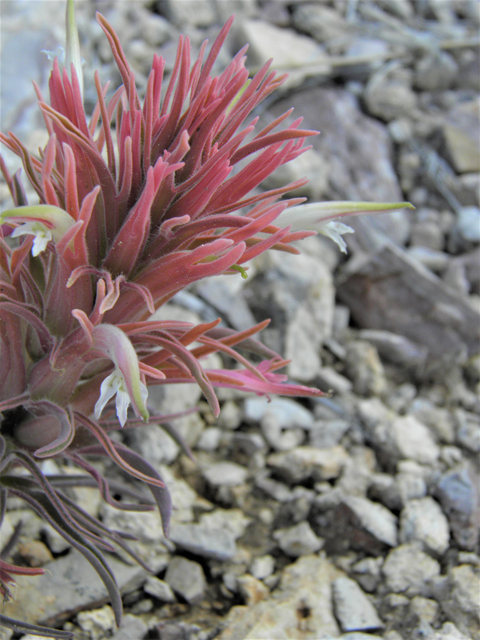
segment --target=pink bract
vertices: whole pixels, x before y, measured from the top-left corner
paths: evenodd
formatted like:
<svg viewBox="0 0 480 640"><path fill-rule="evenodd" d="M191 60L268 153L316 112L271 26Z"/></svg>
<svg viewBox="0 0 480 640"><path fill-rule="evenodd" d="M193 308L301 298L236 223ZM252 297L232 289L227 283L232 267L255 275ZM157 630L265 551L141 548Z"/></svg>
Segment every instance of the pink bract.
<svg viewBox="0 0 480 640"><path fill-rule="evenodd" d="M56 58L49 82L50 105L36 89L50 139L38 156L31 154L13 133L1 134L0 140L22 160L24 171L39 200L34 206L27 202L18 172L11 177L3 160L0 164L16 207L2 214L0 230L0 410L2 414L0 497L4 505L6 495L20 496L93 564L107 586L118 622L122 606L115 579L98 548L111 550L114 543L128 549L122 537L102 526L74 505L63 490L72 484L72 476L43 476L37 460L60 455L90 475L73 476L78 484L98 486L105 500L119 508L152 509L152 505L120 502L111 497L114 483L107 481L88 460L89 456L108 455L127 473L149 485L167 531L171 499L157 471L136 454L108 437L108 430L119 427L111 419L114 394L123 423L130 402L137 416L148 420L145 392L149 384L197 383L217 416L220 410L214 387L230 386L263 395L321 396L321 391L286 382L286 376L273 372L287 363L252 338L266 323L240 333L219 328L217 321L196 326L186 323L148 320L157 309L185 287L203 278L226 273L240 278L241 265L270 248L296 252L289 244L312 233L275 225L280 212L301 201L279 199L304 181L254 195L249 195L272 171L306 151L305 140L316 132L300 129L301 118L282 128L289 111L260 131L256 131L258 118L248 119L253 109L285 80L264 65L248 83L244 47L218 77L210 73L233 21L228 20L206 56L207 42L202 45L198 58L192 65L188 38L180 38L175 64L162 101L164 60L155 54L143 104L136 91L135 77L126 60L119 39L103 16L96 16L109 41L124 84L107 101L108 89L94 73L98 100L90 120L85 114L81 87L74 67L61 69ZM241 368L232 371L204 369L202 359L216 351L234 358ZM264 358L256 367L235 350L240 346ZM126 496L143 497L130 488L115 488ZM16 476L14 469L21 464L30 475ZM152 416L150 421L165 422L169 416ZM126 425L135 426L139 419L130 419Z"/></svg>

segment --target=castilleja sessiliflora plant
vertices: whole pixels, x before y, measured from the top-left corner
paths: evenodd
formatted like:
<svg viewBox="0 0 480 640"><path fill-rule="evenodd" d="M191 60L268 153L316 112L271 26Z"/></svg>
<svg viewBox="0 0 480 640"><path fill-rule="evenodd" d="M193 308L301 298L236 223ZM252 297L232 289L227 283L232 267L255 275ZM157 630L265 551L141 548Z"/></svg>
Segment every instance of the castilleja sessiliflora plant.
<svg viewBox="0 0 480 640"><path fill-rule="evenodd" d="M122 534L112 531L80 509L67 494L70 486L97 486L106 502L122 510L151 510L156 502L167 534L171 504L169 493L156 469L108 434L112 430L145 422L161 424L173 416L150 415L147 408L148 386L175 383L197 383L217 416L220 410L214 387L231 387L263 395L320 396L321 391L290 383L277 371L288 363L252 337L266 326L265 322L240 333L219 326L220 320L199 324L150 320L155 311L183 288L206 277L228 273L235 277L246 276L242 265L268 249L298 252L290 243L321 231L345 248L341 234L353 231L333 218L357 213L398 209L409 203L329 203L300 205L301 199L279 199L304 181L254 195L249 195L268 175L306 150L305 140L317 132L300 129L301 118L282 128L289 111L260 131L256 131L257 118L247 121L252 110L285 80L265 65L249 80L243 48L219 76L211 77L212 67L233 21L228 20L206 56L206 41L192 65L188 38L180 38L174 68L162 99L164 60L155 54L143 104L137 94L134 75L125 58L118 36L102 15L96 16L111 46L124 84L107 100L107 88L94 73L98 101L89 120L84 112L82 68L72 0L67 1L67 46L65 67L55 58L49 82L50 104L36 90L50 139L38 156L32 155L12 132L0 140L21 159L26 176L38 197L38 203L28 204L18 171L12 178L2 160L1 168L15 205L0 215L0 503L0 521L5 513L7 495L22 498L93 565L107 587L118 624L121 614L121 601L115 578L102 553L118 545L136 557ZM104 478L89 458L105 455L118 464L124 472L148 485L154 500L147 504L141 493ZM18 567L0 559L0 594L9 599L13 574L35 575L43 570ZM43 475L41 461L60 457L79 468L79 475ZM201 361L214 352L226 354L239 363L235 370L203 369ZM68 638L69 633L17 622L2 615L0 622L8 627ZM255 353L262 361L253 366L235 347ZM131 503L113 498L113 493L136 499ZM127 416L130 404L136 417ZM116 143L111 131L115 120Z"/></svg>

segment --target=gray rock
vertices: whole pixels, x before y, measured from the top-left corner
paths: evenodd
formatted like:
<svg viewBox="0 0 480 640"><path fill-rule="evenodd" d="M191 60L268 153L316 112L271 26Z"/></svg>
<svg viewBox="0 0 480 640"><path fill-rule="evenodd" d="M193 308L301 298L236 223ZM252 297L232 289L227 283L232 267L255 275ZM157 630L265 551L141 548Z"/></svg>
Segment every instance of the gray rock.
<svg viewBox="0 0 480 640"><path fill-rule="evenodd" d="M238 577L237 580L238 591L247 605L251 606L265 599L270 593L269 588L262 581L249 574L245 574Z"/></svg>
<svg viewBox="0 0 480 640"><path fill-rule="evenodd" d="M171 518L172 525L176 523L181 523L192 522L194 519L193 509L199 500L198 496L195 492L185 480L175 477L169 467L165 466L161 466L159 470L162 478L168 487L174 507Z"/></svg>
<svg viewBox="0 0 480 640"><path fill-rule="evenodd" d="M351 456L345 466L341 476L337 482L336 487L343 491L347 495L365 497L367 492L371 477L376 466L376 459L373 451L368 447L358 446L351 448Z"/></svg>
<svg viewBox="0 0 480 640"><path fill-rule="evenodd" d="M457 173L478 172L480 169L480 151L477 140L471 135L471 131L478 130L479 124L478 99L477 95L474 99L466 101L456 102L454 107L450 110L445 119L442 130L447 155L454 168Z"/></svg>
<svg viewBox="0 0 480 640"><path fill-rule="evenodd" d="M368 342L361 340L357 340L347 345L346 360L346 369L348 377L352 380L354 392L361 396L370 395L381 395L386 389L386 382L385 373L376 348Z"/></svg>
<svg viewBox="0 0 480 640"><path fill-rule="evenodd" d="M332 611L331 594L331 581L340 574L327 559L314 555L301 557L283 571L280 584L269 597L253 606L234 606L224 620L224 629L217 640L237 640L241 638L255 638L255 640L270 640L274 638L301 638L305 640L316 640L323 638L338 637L340 632Z"/></svg>
<svg viewBox="0 0 480 640"><path fill-rule="evenodd" d="M444 408L437 406L427 398L419 397L414 400L410 406L409 413L415 416L421 422L429 428L431 432L435 434L439 441L451 444L454 442L455 436L454 421L451 412Z"/></svg>
<svg viewBox="0 0 480 640"><path fill-rule="evenodd" d="M380 629L384 626L377 613L375 608L356 582L346 577L338 577L332 584L332 592L335 614L344 632L355 631Z"/></svg>
<svg viewBox="0 0 480 640"><path fill-rule="evenodd" d="M193 25L197 27L206 27L217 23L218 21L223 22L233 13L237 11L243 15L252 13L254 5L251 0L233 0L228 7L219 6L209 0L199 5L195 0L187 0L180 3L173 0L167 0L162 7L162 11L169 21L182 28L186 25Z"/></svg>
<svg viewBox="0 0 480 640"><path fill-rule="evenodd" d="M119 530L134 536L141 542L159 544L165 540L161 523L161 519L159 514L156 510L149 512L134 512L119 510L105 503L102 506L102 520L104 525L114 530Z"/></svg>
<svg viewBox="0 0 480 640"><path fill-rule="evenodd" d="M459 71L458 65L455 60L449 53L442 51L438 51L424 55L415 66L415 72L414 81L417 89L428 91L446 90L452 85Z"/></svg>
<svg viewBox="0 0 480 640"><path fill-rule="evenodd" d="M413 460L421 464L435 464L439 456L439 448L431 434L428 428L412 415L397 417L392 423L389 432L389 440L387 447L394 456L401 458Z"/></svg>
<svg viewBox="0 0 480 640"><path fill-rule="evenodd" d="M163 415L171 413L181 412L197 406L202 394L198 385L192 385L187 395L182 385L163 385L150 387L148 401L148 405L151 412ZM205 423L197 412L175 419L175 428L191 448L194 446L205 427ZM168 304L159 308L150 320L176 320L192 322L196 325L202 320L196 313L189 312L176 305ZM217 354L213 354L213 360L209 360L209 367L218 368L220 361ZM156 464L163 464L159 462L152 461ZM148 456L148 450L144 454Z"/></svg>
<svg viewBox="0 0 480 640"><path fill-rule="evenodd" d="M258 556L255 558L250 566L250 573L256 578L261 580L268 577L274 573L275 567L275 559L270 555L264 555L262 556Z"/></svg>
<svg viewBox="0 0 480 640"><path fill-rule="evenodd" d="M331 367L322 367L317 376L320 388L324 390L331 390L339 394L344 394L349 393L352 389L352 382L347 378L339 373Z"/></svg>
<svg viewBox="0 0 480 640"><path fill-rule="evenodd" d="M216 531L220 529L230 535L235 540L242 537L251 520L241 509L220 509L218 508L210 512L200 515L200 523L204 529L208 530L212 529Z"/></svg>
<svg viewBox="0 0 480 640"><path fill-rule="evenodd" d="M418 221L413 224L411 228L410 246L415 248L419 246L433 250L440 251L444 245L444 235L436 217L429 216L418 217Z"/></svg>
<svg viewBox="0 0 480 640"><path fill-rule="evenodd" d="M210 452L215 451L218 447L221 441L222 437L222 430L217 427L209 427L202 432L196 446L197 449Z"/></svg>
<svg viewBox="0 0 480 640"><path fill-rule="evenodd" d="M338 640L371 640L375 638L379 636L374 636L369 633L359 632L350 632L340 635ZM395 636L386 635L383 636L384 640L402 640L399 635ZM395 633L397 632L392 632Z"/></svg>
<svg viewBox="0 0 480 640"><path fill-rule="evenodd" d="M462 549L475 550L479 537L480 507L478 484L473 471L464 466L450 470L441 476L436 487L436 494L449 520L453 535L457 543Z"/></svg>
<svg viewBox="0 0 480 640"><path fill-rule="evenodd" d="M435 596L440 602L444 612L462 632L476 640L480 639L480 578L470 565L460 565L449 570L448 577L437 582Z"/></svg>
<svg viewBox="0 0 480 640"><path fill-rule="evenodd" d="M450 257L446 252L433 249L422 246L413 246L407 249L407 255L416 260L425 267L436 273L441 273L446 269L449 263Z"/></svg>
<svg viewBox="0 0 480 640"><path fill-rule="evenodd" d="M182 557L176 556L171 561L168 566L165 576L165 580L176 593L186 600L190 604L195 604L199 602L203 599L207 585L203 569L201 565Z"/></svg>
<svg viewBox="0 0 480 640"><path fill-rule="evenodd" d="M361 497L349 496L340 496L337 504L326 505L332 509L328 514L328 524L323 534L328 540L328 544L335 552L344 553L350 549L367 551L369 554L376 555L383 552L386 548L396 546L398 540L397 531L397 518L387 508L380 504ZM318 497L314 504L318 507Z"/></svg>
<svg viewBox="0 0 480 640"><path fill-rule="evenodd" d="M399 538L402 543L413 542L418 541L425 550L440 556L446 552L449 546L450 535L448 521L437 502L428 496L417 500L412 500L407 503L400 516L400 529Z"/></svg>
<svg viewBox="0 0 480 640"><path fill-rule="evenodd" d="M2 604L2 614L30 623L49 626L60 624L84 609L96 609L108 601L108 595L105 587L93 568L76 549L46 565L44 574L37 577L16 576L18 599ZM119 589L124 594L138 589L145 581L148 574L140 565L129 566L113 557L108 557L107 561L116 578Z"/></svg>
<svg viewBox="0 0 480 640"><path fill-rule="evenodd" d="M414 372L422 370L425 364L427 353L427 349L408 339L404 336L381 330L364 329L359 332L359 338L370 343L375 346L380 356L394 363L412 370Z"/></svg>
<svg viewBox="0 0 480 640"><path fill-rule="evenodd" d="M309 445L321 449L327 448L330 449L340 444L343 437L351 427L351 423L346 420L317 420L310 431L309 436Z"/></svg>
<svg viewBox="0 0 480 640"><path fill-rule="evenodd" d="M152 425L140 426L136 429L132 429L128 435L131 447L145 458L149 462L154 465L165 464L169 464L173 462L180 452L180 448L170 436L160 427L156 427Z"/></svg>
<svg viewBox="0 0 480 640"><path fill-rule="evenodd" d="M410 609L413 615L414 615L422 622L431 625L436 621L439 611L439 604L434 600L429 598L425 598L421 596L416 596L411 600Z"/></svg>
<svg viewBox="0 0 480 640"><path fill-rule="evenodd" d="M410 602L409 598L404 595L394 593L390 593L381 600L381 615L383 620L387 623L389 627L395 627L403 630L407 616L409 612L409 608ZM384 640L403 640L403 636L393 629L383 636Z"/></svg>
<svg viewBox="0 0 480 640"><path fill-rule="evenodd" d="M263 474L256 477L254 485L278 502L282 503L291 500L293 493L283 482L280 482L271 478Z"/></svg>
<svg viewBox="0 0 480 640"><path fill-rule="evenodd" d="M244 20L239 28L239 37L243 43L248 42L250 46L248 54L250 64L261 66L268 60L273 57L277 69L292 70L288 86L294 86L299 84L307 77L312 74L312 70L308 71L308 66L315 66L315 73L324 76L328 76L330 72L330 67L327 56L319 45L306 36L298 34L291 29L282 29L261 20Z"/></svg>
<svg viewBox="0 0 480 640"><path fill-rule="evenodd" d="M260 422L268 415L275 415L279 422L280 427L285 428L301 427L307 429L311 427L313 423L313 417L310 411L297 402L288 398L274 397L269 403L264 397L251 397L246 399L244 404L245 418L249 421L256 422Z"/></svg>
<svg viewBox="0 0 480 640"><path fill-rule="evenodd" d="M170 585L165 581L153 576L149 576L146 581L143 588L145 592L149 595L153 596L162 602L171 603L177 601Z"/></svg>
<svg viewBox="0 0 480 640"><path fill-rule="evenodd" d="M302 443L305 437L304 430L311 428L313 421L313 415L308 410L298 403L288 398L274 398L269 402L264 398L251 397L245 401L245 418L249 421L261 423L262 432L268 444L275 449L280 451L289 450Z"/></svg>
<svg viewBox="0 0 480 640"><path fill-rule="evenodd" d="M354 78L361 77L361 70L366 68L370 71L374 68L378 68L381 64L382 59L388 55L389 51L388 43L381 39L370 37L356 36L349 40L345 51L345 55L351 58L372 58L371 62L365 64L357 63L357 73L352 69L348 76ZM352 61L354 65L356 63Z"/></svg>
<svg viewBox="0 0 480 640"><path fill-rule="evenodd" d="M238 486L244 483L248 476L248 470L244 467L232 462L221 462L210 465L202 471L203 475L209 484L213 487L233 487Z"/></svg>
<svg viewBox="0 0 480 640"><path fill-rule="evenodd" d="M10 629L8 629L5 627L1 627L0 630L0 640L11 640L12 637L14 632ZM29 633L27 636L23 636L27 638L27 640L38 640L34 636L30 636L30 638L28 637Z"/></svg>
<svg viewBox="0 0 480 640"><path fill-rule="evenodd" d="M13 5L8 13L2 8L2 35L1 54L3 59L9 63L2 65L2 102L1 127L2 131L11 130L23 137L41 124L38 118L38 109L32 83L32 79L38 83L44 96L48 86L48 74L52 64L41 49L53 50L56 46L64 44L63 11L55 10L54 6L45 1L29 5Z"/></svg>
<svg viewBox="0 0 480 640"><path fill-rule="evenodd" d="M404 507L408 501L423 498L427 495L427 483L421 466L413 461L409 460L402 460L397 464L398 473L395 479L400 501L400 507Z"/></svg>
<svg viewBox="0 0 480 640"><path fill-rule="evenodd" d="M266 314L276 320L278 329L282 331L277 348L285 354L285 358L292 361L288 368L289 377L304 382L312 382L321 366L319 352L323 341L331 336L335 298L335 293L330 269L318 255L314 257L305 254L293 255L283 252L281 257L272 252L263 255L257 259L258 274L247 287L245 292L252 310L262 314Z"/></svg>
<svg viewBox="0 0 480 640"><path fill-rule="evenodd" d="M256 321L245 300L243 293L243 281L233 279L229 276L224 277L220 276L216 278L201 281L196 285L196 289L200 297L210 305L216 313L220 315L228 321L231 326L238 330L244 330L254 325Z"/></svg>
<svg viewBox="0 0 480 640"><path fill-rule="evenodd" d="M222 405L220 415L217 420L218 426L225 429L233 430L237 429L240 425L242 421L242 413L240 408L237 403L231 401L227 401Z"/></svg>
<svg viewBox="0 0 480 640"><path fill-rule="evenodd" d="M379 0L378 5L387 12L395 16L400 18L405 19L413 18L415 12L410 0Z"/></svg>
<svg viewBox="0 0 480 640"><path fill-rule="evenodd" d="M109 605L105 605L103 608L87 611L79 612L77 616L77 622L81 629L87 633L92 640L101 640L113 630L115 626L115 619L113 611Z"/></svg>
<svg viewBox="0 0 480 640"><path fill-rule="evenodd" d="M339 298L350 307L354 320L363 328L386 330L404 336L416 344L427 348L428 354L424 374L442 375L455 362L462 362L477 353L480 334L480 313L462 296L393 245L389 245L373 256L366 257L347 273L347 269L337 291Z"/></svg>
<svg viewBox="0 0 480 640"><path fill-rule="evenodd" d="M404 505L398 484L393 476L385 473L376 473L371 476L368 490L369 496L372 500L380 502L391 510L398 510Z"/></svg>
<svg viewBox="0 0 480 640"><path fill-rule="evenodd" d="M467 376L474 384L478 384L480 381L480 354L476 355L467 363L465 368Z"/></svg>
<svg viewBox="0 0 480 640"><path fill-rule="evenodd" d="M374 440L375 445L384 443L390 424L397 415L390 409L377 397L358 401L358 408L359 416L366 429L368 436Z"/></svg>
<svg viewBox="0 0 480 640"><path fill-rule="evenodd" d="M131 614L127 614L123 616L120 627L116 633L112 636L112 640L142 640L146 635L148 631L147 625L139 618Z"/></svg>
<svg viewBox="0 0 480 640"><path fill-rule="evenodd" d="M417 389L413 384L406 382L395 388L388 396L386 400L389 407L393 409L397 413L404 414L417 394Z"/></svg>
<svg viewBox="0 0 480 640"><path fill-rule="evenodd" d="M471 640L471 636L463 634L457 626L450 622L445 622L441 628L441 629L433 631L433 632L428 638L428 640Z"/></svg>
<svg viewBox="0 0 480 640"><path fill-rule="evenodd" d="M480 208L473 206L468 207L463 207L459 209L457 215L458 215L457 226L460 236L465 240L469 242L480 242Z"/></svg>
<svg viewBox="0 0 480 640"><path fill-rule="evenodd" d="M20 542L28 542L31 540L39 539L42 532L45 526L45 522L32 510L22 508L25 506L23 501L19 501L18 507L7 512L3 520L1 531L3 540L7 541L13 533L16 526L21 522Z"/></svg>
<svg viewBox="0 0 480 640"><path fill-rule="evenodd" d="M480 453L480 416L458 409L455 412L455 419L457 426L457 440L459 444L474 454Z"/></svg>
<svg viewBox="0 0 480 640"><path fill-rule="evenodd" d="M64 539L51 525L45 524L43 528L43 532L45 536L47 541L48 547L54 554L58 554L63 552L67 550L70 546L69 542ZM8 539L8 535L3 533L3 528L2 530L2 535L5 535L5 538Z"/></svg>
<svg viewBox="0 0 480 640"><path fill-rule="evenodd" d="M385 578L387 588L394 593L404 594L410 597L418 595L429 597L431 593L431 588L428 582L440 575L440 564L424 552L415 544L404 544L390 551L382 567L382 571Z"/></svg>
<svg viewBox="0 0 480 640"><path fill-rule="evenodd" d="M372 593L376 590L381 578L381 569L383 562L383 557L367 557L353 565L352 570L354 576L356 580L365 591Z"/></svg>
<svg viewBox="0 0 480 640"><path fill-rule="evenodd" d="M477 267L479 260L480 252L480 248L454 257L450 256L447 264L442 276L443 281L454 289L466 295L480 290L480 274ZM453 244L453 240L457 240L456 235L457 235L455 226L450 237L450 243ZM459 248L451 247L451 249L457 251L462 250ZM469 363L466 362L467 368Z"/></svg>
<svg viewBox="0 0 480 640"><path fill-rule="evenodd" d="M464 458L462 452L460 448L453 446L444 446L441 451L441 460L446 466L449 470L461 464Z"/></svg>
<svg viewBox="0 0 480 640"><path fill-rule="evenodd" d="M371 77L365 88L364 95L365 103L369 113L387 122L402 117L407 117L416 111L418 103L417 94L411 89L411 73L406 69L398 66L393 68L393 72L388 74L384 67Z"/></svg>
<svg viewBox="0 0 480 640"><path fill-rule="evenodd" d="M232 439L232 446L250 457L259 452L265 452L267 448L265 440L260 433L254 433L234 432Z"/></svg>
<svg viewBox="0 0 480 640"><path fill-rule="evenodd" d="M302 154L293 160L277 168L274 173L267 177L260 185L266 189L274 189L283 187L298 180L308 179L308 183L290 192L291 197L307 197L312 201L318 201L323 198L328 188L327 180L328 170L326 162L321 155L312 149L309 149L306 153Z"/></svg>
<svg viewBox="0 0 480 640"><path fill-rule="evenodd" d="M195 638L202 638L201 627L197 624L192 624L182 621L175 621L163 620L154 625L156 636L160 640L189 640Z"/></svg>
<svg viewBox="0 0 480 640"><path fill-rule="evenodd" d="M231 560L236 552L236 547L234 539L230 532L220 529L208 528L195 524L177 524L172 526L169 538L178 548L188 551L196 555L221 561Z"/></svg>
<svg viewBox="0 0 480 640"><path fill-rule="evenodd" d="M344 38L350 30L350 26L340 13L326 6L314 4L301 3L299 4L294 4L292 18L294 26L302 32L309 34L319 42L329 41L333 38Z"/></svg>
<svg viewBox="0 0 480 640"><path fill-rule="evenodd" d="M284 553L290 557L297 557L311 554L319 550L323 546L323 541L316 536L312 530L308 522L304 521L292 527L275 531L272 537L278 542L279 546Z"/></svg>
<svg viewBox="0 0 480 640"><path fill-rule="evenodd" d="M283 503L279 511L279 521L289 523L298 523L307 520L313 503L316 497L316 492L302 486L298 486L293 489L291 497L288 502Z"/></svg>
<svg viewBox="0 0 480 640"><path fill-rule="evenodd" d="M301 446L287 452L275 453L267 457L267 465L272 468L285 479L288 483L293 484L312 478L316 481L329 480L339 476L348 459L348 455L346 451L341 445L327 449L319 449L309 446Z"/></svg>

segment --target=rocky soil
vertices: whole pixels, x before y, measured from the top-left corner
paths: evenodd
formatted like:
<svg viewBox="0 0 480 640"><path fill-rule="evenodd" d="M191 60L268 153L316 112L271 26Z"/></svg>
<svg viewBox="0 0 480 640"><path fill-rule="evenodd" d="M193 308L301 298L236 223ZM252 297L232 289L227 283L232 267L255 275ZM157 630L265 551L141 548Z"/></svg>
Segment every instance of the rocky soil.
<svg viewBox="0 0 480 640"><path fill-rule="evenodd" d="M104 506L89 488L74 491L80 505L109 525L138 536L135 548L154 570L151 575L120 557L111 559L124 594L125 616L120 630L114 628L113 615L96 574L46 525L19 503L11 503L2 534L6 540L18 521L23 520L22 538L12 557L18 562L48 568L43 577L19 581L16 601L3 607L6 614L75 631L77 640L241 640L245 639L480 640L479 475L480 431L480 294L479 3L475 0L198 0L125 1L93 0L77 7L87 71L98 66L103 80L112 76L112 55L93 16L98 7L114 25L143 88L153 51L165 56L170 71L179 32L190 35L195 52L233 11L238 18L221 63L248 41L250 68L254 69L273 56L275 69L289 71L289 81L257 114L266 122L293 106L306 127L321 130L310 151L268 179L268 188L308 175L311 183L300 193L312 199L410 200L417 210L353 221L347 259L325 237L303 240L301 256L270 254L251 264L249 279L216 278L180 295L158 315L207 320L222 315L227 325L240 329L270 316L264 342L290 359L289 377L333 392L330 397L318 401L249 397L221 389L222 413L216 422L196 389L168 387L151 398L152 406L165 413L199 405L201 411L178 422L195 454L194 464L160 428L143 427L121 435L160 469L171 490L175 506L170 539L163 538L157 513L124 513ZM40 50L53 49L64 40L61 2L2 0L2 129L12 129L33 148L44 143L30 85L31 76L45 89L49 63ZM52 462L44 463L45 472L70 472ZM94 86L87 85L86 104L94 103ZM0 629L1 640L21 637ZM1 183L0 200L7 204L6 187Z"/></svg>

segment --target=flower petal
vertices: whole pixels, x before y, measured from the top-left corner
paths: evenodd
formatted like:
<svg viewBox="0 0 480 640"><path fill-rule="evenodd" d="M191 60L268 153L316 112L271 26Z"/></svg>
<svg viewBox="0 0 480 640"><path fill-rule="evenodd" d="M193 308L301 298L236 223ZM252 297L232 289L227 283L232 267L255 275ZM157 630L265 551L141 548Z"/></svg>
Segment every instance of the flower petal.
<svg viewBox="0 0 480 640"><path fill-rule="evenodd" d="M32 255L35 257L45 250L50 240L52 240L52 235L49 229L41 222L33 221L29 221L14 229L10 236L14 238L23 235L34 235L34 240L32 248Z"/></svg>
<svg viewBox="0 0 480 640"><path fill-rule="evenodd" d="M115 371L102 382L100 399L97 403L100 412L107 402L103 402L102 392L105 388L104 396L110 398L117 392L117 412L121 423L126 421L126 408L125 404L127 395L133 407L136 414L147 421L149 416L146 404L148 392L145 386L141 381L138 357L132 344L124 332L116 326L104 323L92 328L93 348L112 360L115 365ZM115 389L107 389L107 385ZM124 395L119 398L119 393Z"/></svg>
<svg viewBox="0 0 480 640"><path fill-rule="evenodd" d="M362 214L377 213L392 211L404 208L414 209L413 205L409 202L381 203L358 201L359 202L342 201L325 202L302 204L285 209L276 220L275 224L282 227L291 226L292 231L301 230L308 230L319 231L319 225L327 221L335 218Z"/></svg>
<svg viewBox="0 0 480 640"><path fill-rule="evenodd" d="M103 381L100 388L100 396L95 406L95 410L94 411L96 420L97 418L98 420L104 408L108 402L117 392L119 385L118 377L114 371L113 373L106 377Z"/></svg>
<svg viewBox="0 0 480 640"><path fill-rule="evenodd" d="M128 408L130 404L130 398L127 392L122 388L123 384L117 391L116 398L116 408L117 416L122 427L124 426L127 420L127 414Z"/></svg>
<svg viewBox="0 0 480 640"><path fill-rule="evenodd" d="M318 229L319 233L328 237L338 245L340 249L343 253L347 253L347 246L345 242L341 236L345 234L354 233L354 229L342 223L335 221L330 221L319 225Z"/></svg>

